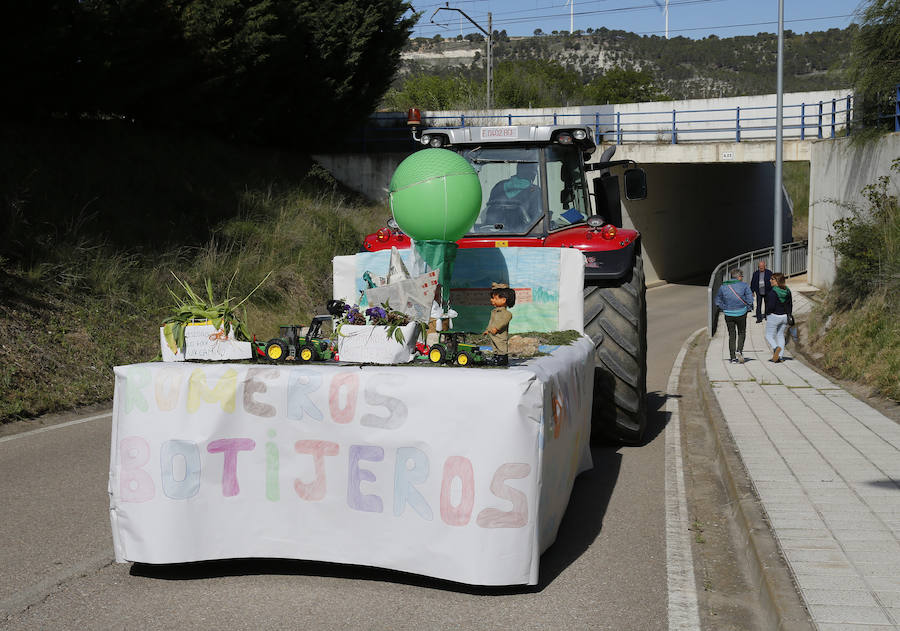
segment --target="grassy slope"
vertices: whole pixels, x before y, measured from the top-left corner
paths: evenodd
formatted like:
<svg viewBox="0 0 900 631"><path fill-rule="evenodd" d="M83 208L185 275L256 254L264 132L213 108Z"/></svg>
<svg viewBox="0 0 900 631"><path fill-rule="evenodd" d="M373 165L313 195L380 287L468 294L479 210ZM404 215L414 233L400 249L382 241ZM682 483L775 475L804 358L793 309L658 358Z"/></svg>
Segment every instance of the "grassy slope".
<svg viewBox="0 0 900 631"><path fill-rule="evenodd" d="M872 389L875 393L896 401L900 401L900 320L896 317L900 304L900 297L885 291L879 291L847 311L835 309L831 295L823 304L817 306L810 315L809 325L810 335L810 348L826 371L841 378L856 382Z"/></svg>
<svg viewBox="0 0 900 631"><path fill-rule="evenodd" d="M385 207L367 205L338 191L333 181L304 156L249 147L235 147L208 138L164 136L116 124L34 129L0 128L0 167L2 190L0 232L8 236L0 246L0 422L107 400L113 395L112 366L151 360L158 354L158 326L173 301L167 290L175 287L172 270L199 290L208 276L221 298L234 275L231 296L244 297L270 271L274 272L247 309L250 330L264 340L276 334L278 324L307 321L330 296L332 256L357 251L363 235L384 220L389 212Z"/></svg>

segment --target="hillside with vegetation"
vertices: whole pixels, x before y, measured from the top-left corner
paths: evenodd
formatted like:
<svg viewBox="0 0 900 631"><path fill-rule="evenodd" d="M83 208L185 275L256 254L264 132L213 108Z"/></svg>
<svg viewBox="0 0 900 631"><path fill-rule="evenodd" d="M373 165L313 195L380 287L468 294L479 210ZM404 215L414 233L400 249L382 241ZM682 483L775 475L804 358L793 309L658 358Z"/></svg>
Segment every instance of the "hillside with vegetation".
<svg viewBox="0 0 900 631"><path fill-rule="evenodd" d="M59 122L51 126L0 125L0 173L3 239L0 245L0 423L112 399L114 366L154 360L160 354L159 327L178 302L169 291L184 295L173 274L201 292L210 279L217 302L231 296L233 306L266 279L247 304L245 319L249 332L264 341L273 338L282 324L308 324L331 297L331 257L357 251L364 235L383 225L390 213L386 206L370 204L340 189L332 177L302 153L226 142L206 134L161 134L118 122L88 125Z"/></svg>
<svg viewBox="0 0 900 631"><path fill-rule="evenodd" d="M523 106L523 102L506 84L522 85L527 93L536 73L541 77L542 90L532 90L531 104L536 107L663 99L705 98L774 93L776 88L777 35L769 33L723 39L713 35L701 40L678 37L643 36L628 32L603 29L545 34L538 30L533 37L508 37L504 31L494 33L495 101L499 107ZM444 106L451 100L473 107L483 106L485 42L481 34L445 39L439 36L410 39L404 49L401 68L381 107L393 107L404 90L419 89L424 77L432 77L432 91L438 78L444 83ZM858 29L853 25L847 28L801 34L785 31L785 90L808 91L849 87L848 72L851 46Z"/></svg>

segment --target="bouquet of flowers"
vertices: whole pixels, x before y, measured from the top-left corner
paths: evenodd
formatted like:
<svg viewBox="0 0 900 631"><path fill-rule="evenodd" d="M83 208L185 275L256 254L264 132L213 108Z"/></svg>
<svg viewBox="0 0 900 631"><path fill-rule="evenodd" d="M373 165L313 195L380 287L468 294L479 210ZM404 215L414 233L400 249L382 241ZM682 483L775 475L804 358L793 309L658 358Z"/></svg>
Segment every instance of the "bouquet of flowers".
<svg viewBox="0 0 900 631"><path fill-rule="evenodd" d="M402 328L410 323L410 317L405 313L392 309L387 301L380 306L369 307L363 311L359 305L349 305L345 303L338 307L334 330L336 335L340 335L341 326L345 324L354 325L364 325L383 326L387 327L387 337L392 337L401 344L405 343ZM420 326L421 333L424 337L424 325Z"/></svg>

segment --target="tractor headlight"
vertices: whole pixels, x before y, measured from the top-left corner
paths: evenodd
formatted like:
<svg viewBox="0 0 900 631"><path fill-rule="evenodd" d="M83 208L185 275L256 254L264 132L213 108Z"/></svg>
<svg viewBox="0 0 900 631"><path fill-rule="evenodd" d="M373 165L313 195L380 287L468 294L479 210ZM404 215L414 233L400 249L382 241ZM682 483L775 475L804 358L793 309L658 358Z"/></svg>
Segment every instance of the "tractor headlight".
<svg viewBox="0 0 900 631"><path fill-rule="evenodd" d="M604 222L602 218L596 215L594 215L587 218L586 222L589 227L594 230L600 229L604 224Z"/></svg>
<svg viewBox="0 0 900 631"><path fill-rule="evenodd" d="M574 139L581 141L586 139L587 135L586 131L581 129L578 129L573 132Z"/></svg>

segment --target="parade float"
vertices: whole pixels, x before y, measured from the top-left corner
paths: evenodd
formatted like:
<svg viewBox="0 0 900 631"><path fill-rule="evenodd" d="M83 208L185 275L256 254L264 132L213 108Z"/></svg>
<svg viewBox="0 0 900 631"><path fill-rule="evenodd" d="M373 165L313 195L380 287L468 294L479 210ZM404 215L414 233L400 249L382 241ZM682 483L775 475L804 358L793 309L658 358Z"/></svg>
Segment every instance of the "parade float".
<svg viewBox="0 0 900 631"><path fill-rule="evenodd" d="M513 358L506 367L490 367L457 332L485 330L490 315L492 282L505 284L515 296L511 331L581 331L584 258L579 251L565 248L508 248L455 250L452 241L474 221L481 203L458 164L426 150L413 154L408 176L400 168L392 183L392 208L399 228L422 237L424 246L335 257L333 264L334 332L338 360L279 362L291 349L302 361L303 330L287 331L294 344L265 344L282 354L256 353L257 362L157 362L117 367L109 479L110 511L116 561L160 564L239 558L303 559L392 569L474 585L538 584L540 555L555 541L577 475L592 466L590 447L594 344L585 336L531 358ZM413 350L427 324L446 321L454 328L436 333L432 347L444 349L440 360ZM455 196L468 196L465 220L453 213ZM402 348L391 357L381 354L387 340ZM416 223L428 210L437 217L428 227ZM390 321L388 310L404 314L409 322ZM454 223L457 231L434 232Z"/></svg>

